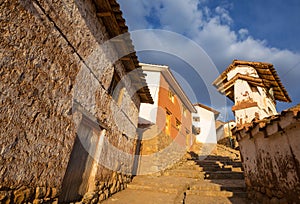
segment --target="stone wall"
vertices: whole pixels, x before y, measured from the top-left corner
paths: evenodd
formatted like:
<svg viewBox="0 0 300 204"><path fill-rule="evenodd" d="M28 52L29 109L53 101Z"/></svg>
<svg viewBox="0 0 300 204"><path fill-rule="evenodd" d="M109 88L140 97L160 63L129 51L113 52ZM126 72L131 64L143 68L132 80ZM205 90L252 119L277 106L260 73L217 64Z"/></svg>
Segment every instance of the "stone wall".
<svg viewBox="0 0 300 204"><path fill-rule="evenodd" d="M187 151L185 142L186 140L185 135L178 134L175 140L168 135L163 132L159 132L158 128L155 124L147 128L140 128L145 131L140 133L141 142L140 155L139 162L137 168L137 174L141 175L150 174L157 174L159 175L165 170L172 167L175 164L180 161ZM152 135L152 137L148 136Z"/></svg>
<svg viewBox="0 0 300 204"><path fill-rule="evenodd" d="M300 156L299 139L300 131L299 112L287 111L278 116L276 116L254 123L250 127L235 131L240 147L241 155L243 159L243 164L245 175L245 181L247 186L249 198L254 199L260 202L269 203L299 203L300 199Z"/></svg>
<svg viewBox="0 0 300 204"><path fill-rule="evenodd" d="M93 0L83 1L79 0L49 1L40 0L30 1L4 0L0 5L1 16L0 63L0 155L0 203L6 203L13 201L17 203L30 202L40 203L45 202L56 202L61 190L79 125L81 116L74 112L73 105L74 100L87 112L93 116L106 130L99 161L103 162L96 166L91 184L93 191L86 194L83 199L103 200L112 194L125 188L127 183L131 181L131 172L135 147L136 129L140 100L128 80L124 82L125 90L122 103L118 104L107 91L111 82L114 71L122 78L126 74L123 64L119 61L112 63L111 59L117 55L113 49L101 46L109 38L101 19L97 17ZM120 151L112 151L113 147Z"/></svg>

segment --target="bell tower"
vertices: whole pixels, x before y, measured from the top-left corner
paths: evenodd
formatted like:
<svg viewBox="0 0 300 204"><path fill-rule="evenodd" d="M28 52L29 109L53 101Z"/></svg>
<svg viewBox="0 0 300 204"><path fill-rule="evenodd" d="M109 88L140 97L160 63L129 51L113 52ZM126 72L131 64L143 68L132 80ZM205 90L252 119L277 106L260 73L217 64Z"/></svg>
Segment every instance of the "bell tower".
<svg viewBox="0 0 300 204"><path fill-rule="evenodd" d="M234 60L227 68L213 83L220 93L225 95L235 103L232 109L234 113L237 126L241 126L245 124L250 123L254 120L259 120L277 114L276 105L276 100L286 102L292 102L286 90L282 84L272 64L260 62L255 62Z"/></svg>

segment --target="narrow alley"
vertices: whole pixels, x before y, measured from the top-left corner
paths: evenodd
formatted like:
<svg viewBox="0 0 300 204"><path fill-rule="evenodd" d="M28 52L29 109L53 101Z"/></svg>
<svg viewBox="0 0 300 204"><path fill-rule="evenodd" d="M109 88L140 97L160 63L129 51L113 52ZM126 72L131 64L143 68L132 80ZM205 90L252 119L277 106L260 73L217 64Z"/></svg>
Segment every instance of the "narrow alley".
<svg viewBox="0 0 300 204"><path fill-rule="evenodd" d="M210 155L203 159L198 156L199 151L192 151L186 154L183 160L171 168L158 175L148 175L136 176L133 180L133 182L129 184L127 189L116 194L102 203L107 204L123 204L127 203L164 204L183 203L187 204L208 203L250 203L247 197L242 168L242 166L239 153L240 152L218 144L210 154Z"/></svg>

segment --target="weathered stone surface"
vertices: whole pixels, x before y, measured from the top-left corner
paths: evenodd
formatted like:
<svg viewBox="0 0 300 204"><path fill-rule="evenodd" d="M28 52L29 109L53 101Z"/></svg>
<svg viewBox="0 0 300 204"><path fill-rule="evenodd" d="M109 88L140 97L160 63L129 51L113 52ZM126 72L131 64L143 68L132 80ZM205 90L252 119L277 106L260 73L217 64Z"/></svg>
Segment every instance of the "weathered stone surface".
<svg viewBox="0 0 300 204"><path fill-rule="evenodd" d="M271 190L268 188L266 188L266 195L270 198L272 198L272 194L273 195Z"/></svg>
<svg viewBox="0 0 300 204"><path fill-rule="evenodd" d="M43 200L41 199L34 199L33 202L33 204L39 204L43 203Z"/></svg>
<svg viewBox="0 0 300 204"><path fill-rule="evenodd" d="M37 187L36 190L35 198L40 199L45 197L47 192L47 188L45 187Z"/></svg>
<svg viewBox="0 0 300 204"><path fill-rule="evenodd" d="M250 132L246 133L248 136L241 139L239 142L241 153L244 159L244 170L246 178L246 183L249 189L251 186L254 191L259 191L267 197L271 199L275 197L279 199L284 198L291 203L300 201L298 196L300 187L300 179L298 173L298 169L300 158L300 151L296 144L298 144L298 138L300 127L299 122L295 122L294 125L288 126L282 131L276 132L273 133L266 138L264 136L263 131L259 131L256 135L252 135L250 140ZM294 117L293 114L288 114L283 117Z"/></svg>
<svg viewBox="0 0 300 204"><path fill-rule="evenodd" d="M279 199L284 197L284 193L283 192L279 190L279 192L278 190L276 194L275 194L278 199L279 197Z"/></svg>
<svg viewBox="0 0 300 204"><path fill-rule="evenodd" d="M2 116L1 123L6 124L1 126L1 145L4 149L2 160L5 165L1 165L0 184L12 187L17 185L18 180L26 183L37 184L46 182L50 185L58 185L62 179L63 173L62 168L66 167L67 163L66 159L71 147L70 143L72 138L71 119L67 114L71 105L71 90L72 81L76 75L78 68L75 64L79 61L73 57L72 50L54 26L37 7L37 5L30 1L4 1L1 5L1 16L3 20L0 27L3 31L3 39L0 43L2 48L0 89L2 94L0 100L3 105L0 111ZM60 164L60 168L47 168L47 163ZM63 140L65 143L65 148L63 148ZM57 128L53 129L54 124ZM14 170L18 170L17 174ZM11 7L15 9L8 9Z"/></svg>
<svg viewBox="0 0 300 204"><path fill-rule="evenodd" d="M99 200L100 201L102 201L106 199L106 196L103 192L101 195L100 193Z"/></svg>
<svg viewBox="0 0 300 204"><path fill-rule="evenodd" d="M72 1L68 0L60 1L28 1L4 0L0 6L1 14L0 69L0 133L1 160L0 171L0 185L14 191L15 202L31 201L37 202L41 199L53 199L59 196L76 135L77 128L82 117L73 112L73 101L75 100L88 112L107 127L106 136L107 142L103 144L100 161L105 163L109 170L99 165L95 172L93 183L97 181L104 181L98 188L106 198L112 193L123 189L130 180L133 161L133 156L126 156L123 152L133 155L135 151L136 128L137 124L140 99L133 87L131 79L126 79L123 83L125 89L123 99L120 104L109 94L108 90L115 71L121 79L127 74L123 63L116 58L118 54L114 48L102 45L110 38L103 23L97 16L95 1ZM16 191L22 182L36 187L34 196L32 190ZM120 150L117 154L110 149L109 144ZM116 170L128 174L128 176L112 173ZM10 198L3 193L1 202Z"/></svg>
<svg viewBox="0 0 300 204"><path fill-rule="evenodd" d="M84 196L82 200L83 203L91 203L91 202L95 197L96 199L97 193L95 192L87 192Z"/></svg>
<svg viewBox="0 0 300 204"><path fill-rule="evenodd" d="M58 196L58 192L56 188L52 188L51 190L51 194L50 198L56 198Z"/></svg>
<svg viewBox="0 0 300 204"><path fill-rule="evenodd" d="M204 174L203 169L199 167L196 161L200 158L196 157L192 158L186 155L180 161L171 168L168 169L159 176L153 175L141 175L134 177L133 182L129 184L127 189L119 193L115 194L110 198L102 203L106 204L115 203L119 204L128 203L136 204L141 203L145 203L149 204L154 203L158 204L175 203L234 203L245 204L251 202L246 197L247 195L245 191L245 185L243 180L230 179L220 180L221 179L213 180L207 180L191 177L190 174ZM223 158L223 154L234 158L233 153L218 149L218 151L214 151L211 156L211 158L216 160ZM213 165L212 161L207 165ZM240 160L236 162L240 164ZM166 173L172 173L169 175Z"/></svg>
<svg viewBox="0 0 300 204"><path fill-rule="evenodd" d="M282 204L287 204L288 202L286 198L283 198L279 200L279 203Z"/></svg>
<svg viewBox="0 0 300 204"><path fill-rule="evenodd" d="M33 189L29 188L27 188L24 186L18 189L19 190L14 191L14 203L23 203L28 201L32 198L34 193Z"/></svg>
<svg viewBox="0 0 300 204"><path fill-rule="evenodd" d="M279 202L278 198L274 197L272 199L271 197L270 204L279 204Z"/></svg>

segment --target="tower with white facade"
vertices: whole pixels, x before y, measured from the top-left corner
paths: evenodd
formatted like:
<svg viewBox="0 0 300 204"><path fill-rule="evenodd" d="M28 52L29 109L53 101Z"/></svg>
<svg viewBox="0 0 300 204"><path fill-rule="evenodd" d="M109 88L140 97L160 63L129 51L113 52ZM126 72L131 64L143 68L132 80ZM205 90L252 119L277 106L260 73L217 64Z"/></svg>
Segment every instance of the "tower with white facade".
<svg viewBox="0 0 300 204"><path fill-rule="evenodd" d="M255 62L235 60L228 67L212 84L217 88L219 92L225 95L234 102L234 106L232 107L235 117L237 126L249 123L254 120L259 120L277 114L276 105L276 100L284 102L292 102L286 90L280 80L272 64L260 62Z"/></svg>

